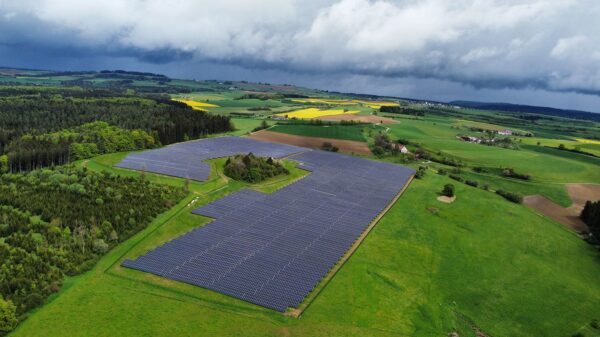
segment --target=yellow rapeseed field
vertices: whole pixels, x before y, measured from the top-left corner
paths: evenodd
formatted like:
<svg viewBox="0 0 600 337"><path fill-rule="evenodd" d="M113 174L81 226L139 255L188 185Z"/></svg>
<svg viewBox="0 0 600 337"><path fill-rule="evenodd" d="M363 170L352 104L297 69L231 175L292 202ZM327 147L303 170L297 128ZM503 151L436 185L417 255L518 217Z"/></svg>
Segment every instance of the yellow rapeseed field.
<svg viewBox="0 0 600 337"><path fill-rule="evenodd" d="M184 99L175 98L172 100L184 103L196 110L200 110L202 111L206 110L203 108L209 108L218 107L218 105L216 105L208 103Z"/></svg>
<svg viewBox="0 0 600 337"><path fill-rule="evenodd" d="M294 99L293 101L301 103L313 103L317 104L338 105L356 105L360 104L374 109L378 109L382 106L399 106L399 103L395 102L383 101L377 101L355 100L329 99L310 98L304 99Z"/></svg>
<svg viewBox="0 0 600 337"><path fill-rule="evenodd" d="M336 105L354 105L357 103L352 100L347 100L327 99L311 98L307 98L305 99L293 99L294 102L305 103L315 103L319 104Z"/></svg>
<svg viewBox="0 0 600 337"><path fill-rule="evenodd" d="M290 118L307 119L317 118L323 116L337 115L344 114L355 114L360 112L356 110L346 111L341 109L333 110L323 110L316 108L308 108L306 109L302 109L284 113L276 114L279 116Z"/></svg>
<svg viewBox="0 0 600 337"><path fill-rule="evenodd" d="M577 141L584 144L591 144L600 145L600 141L598 140L587 139L581 138L576 138Z"/></svg>
<svg viewBox="0 0 600 337"><path fill-rule="evenodd" d="M356 101L367 106L374 109L378 109L382 107L383 106L399 106L399 103L393 102L373 101Z"/></svg>

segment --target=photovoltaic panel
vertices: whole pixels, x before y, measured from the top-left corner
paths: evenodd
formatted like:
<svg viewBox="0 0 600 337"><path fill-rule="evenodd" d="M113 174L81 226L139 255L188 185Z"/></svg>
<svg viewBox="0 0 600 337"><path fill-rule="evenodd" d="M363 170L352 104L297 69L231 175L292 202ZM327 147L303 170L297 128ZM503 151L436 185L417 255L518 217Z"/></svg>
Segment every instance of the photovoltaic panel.
<svg viewBox="0 0 600 337"><path fill-rule="evenodd" d="M121 168L138 170L201 181L207 180L210 174L210 165L204 162L209 159L231 156L237 154L246 154L251 152L258 156L280 158L306 150L306 149L290 145L278 144L238 137L219 137L174 144L167 147L130 154L115 166Z"/></svg>
<svg viewBox="0 0 600 337"><path fill-rule="evenodd" d="M182 167L196 169L199 164L189 159L196 155L204 160L239 153L252 152L258 155L284 156L293 154L290 159L297 161L302 168L311 171L309 175L271 194L265 194L250 190L242 190L196 209L193 213L211 217L216 219L204 227L197 228L133 260L124 261L123 266L140 270L206 288L272 309L284 311L289 307L297 307L310 292L340 259L371 223L402 189L415 171L409 168L335 153L298 148L240 138L227 137L179 144L163 149L143 152L130 159L132 163L139 158L151 164L153 160L167 162L176 169L171 175L178 175Z"/></svg>

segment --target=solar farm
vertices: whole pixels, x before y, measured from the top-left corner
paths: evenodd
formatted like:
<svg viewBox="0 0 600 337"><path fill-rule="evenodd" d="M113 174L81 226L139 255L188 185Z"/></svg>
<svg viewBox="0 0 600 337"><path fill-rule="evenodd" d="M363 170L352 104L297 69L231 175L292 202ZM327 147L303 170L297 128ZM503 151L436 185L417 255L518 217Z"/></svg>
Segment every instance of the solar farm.
<svg viewBox="0 0 600 337"><path fill-rule="evenodd" d="M204 160L251 152L259 156L289 159L298 162L299 167L310 172L307 176L271 194L266 194L246 189L229 195L197 209L192 213L216 219L210 223L184 234L133 260L124 260L123 266L209 289L268 308L283 312L290 308L296 308L330 271L402 190L412 177L414 170L406 167L323 151L314 151L303 148L234 137L223 137L177 144L162 149L130 154L117 167L146 171L202 181L207 179L211 168Z"/></svg>

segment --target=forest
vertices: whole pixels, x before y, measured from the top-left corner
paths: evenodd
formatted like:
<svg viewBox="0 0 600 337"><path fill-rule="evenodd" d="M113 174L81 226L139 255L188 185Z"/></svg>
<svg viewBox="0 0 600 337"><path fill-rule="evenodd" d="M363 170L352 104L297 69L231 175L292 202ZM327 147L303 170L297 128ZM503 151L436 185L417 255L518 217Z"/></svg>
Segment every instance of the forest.
<svg viewBox="0 0 600 337"><path fill-rule="evenodd" d="M49 295L59 290L65 275L76 275L91 268L99 257L116 245L147 226L157 215L169 209L185 196L185 189L153 184L143 178L124 177L90 171L83 165L73 166L68 163L107 153L141 150L206 136L213 133L233 130L229 117L209 114L172 101L167 95L143 94L122 88L96 89L72 86L66 87L7 85L0 88L0 335L10 331L26 316L28 311L42 304ZM117 76L112 73L101 73L105 77ZM141 74L127 74L134 79Z"/></svg>
<svg viewBox="0 0 600 337"><path fill-rule="evenodd" d="M23 318L27 311L42 304L47 296L59 290L64 275L75 275L91 268L97 259L111 248L147 226L154 217L170 208L185 196L185 191L181 188L153 184L143 177L121 177L105 172L93 172L85 168L69 165L51 169L44 169L18 174L5 174L0 177L0 330L13 327Z"/></svg>
<svg viewBox="0 0 600 337"><path fill-rule="evenodd" d="M128 130L109 125L108 123L99 121L85 124L74 128L48 134L36 135L26 134L11 142L5 149L5 164L0 163L0 172L13 172L28 171L33 169L55 165L64 165L74 160L85 159L102 154L124 151L132 151L153 148L161 144L154 135L142 130Z"/></svg>
<svg viewBox="0 0 600 337"><path fill-rule="evenodd" d="M134 130L130 136L138 140L137 149L146 148L148 144L139 144L139 139L147 139L150 143L165 145L177 142L204 137L210 134L233 130L229 117L211 114L193 109L183 104L171 101L165 95L144 95L129 93L122 90L90 89L75 87L60 88L56 87L9 86L0 88L0 156L7 155L9 171L26 171L40 167L63 164L77 158L69 155L73 143L95 143L79 139L72 133L79 133L74 129L85 124L100 121L125 130ZM93 148L74 148L81 153L95 153ZM106 152L98 149L98 153Z"/></svg>

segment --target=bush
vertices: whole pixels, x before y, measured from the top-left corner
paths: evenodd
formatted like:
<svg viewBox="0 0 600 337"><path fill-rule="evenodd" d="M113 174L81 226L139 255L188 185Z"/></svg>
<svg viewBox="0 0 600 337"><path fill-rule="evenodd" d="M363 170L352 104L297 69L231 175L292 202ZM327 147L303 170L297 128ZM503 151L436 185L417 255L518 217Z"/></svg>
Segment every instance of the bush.
<svg viewBox="0 0 600 337"><path fill-rule="evenodd" d="M531 179L530 175L526 174L520 173L515 172L514 169L510 168L504 168L502 172L502 176L507 177L519 179L524 180L529 180Z"/></svg>
<svg viewBox="0 0 600 337"><path fill-rule="evenodd" d="M4 300L0 295L0 335L11 331L17 326L18 322L16 315L16 308L12 301L8 300Z"/></svg>
<svg viewBox="0 0 600 337"><path fill-rule="evenodd" d="M95 239L93 242L93 251L99 254L102 254L108 251L109 246L108 245L103 239Z"/></svg>
<svg viewBox="0 0 600 337"><path fill-rule="evenodd" d="M520 194L506 191L502 190L503 189L498 189L496 192L496 194L500 195L506 199L512 202L517 203L522 203L523 199L523 198Z"/></svg>
<svg viewBox="0 0 600 337"><path fill-rule="evenodd" d="M466 180L465 182L466 184L474 187L478 187L479 184L478 181L470 180Z"/></svg>
<svg viewBox="0 0 600 337"><path fill-rule="evenodd" d="M330 142L324 142L321 147L322 150L327 151L334 152L338 152L339 150L340 149L336 146L335 146Z"/></svg>
<svg viewBox="0 0 600 337"><path fill-rule="evenodd" d="M455 194L455 188L453 184L446 184L443 189L442 192L443 195L447 197L453 197Z"/></svg>
<svg viewBox="0 0 600 337"><path fill-rule="evenodd" d="M488 173L489 171L489 169L484 167L473 167L472 170L473 171L477 173Z"/></svg>
<svg viewBox="0 0 600 337"><path fill-rule="evenodd" d="M461 182L464 182L464 178L458 175L454 174L450 174L449 177L454 180Z"/></svg>
<svg viewBox="0 0 600 337"><path fill-rule="evenodd" d="M415 178L420 179L421 179L425 176L427 169L428 168L424 166L420 166L415 174Z"/></svg>
<svg viewBox="0 0 600 337"><path fill-rule="evenodd" d="M385 153L385 149L380 146L374 146L372 149L372 151L374 155L380 157L378 156L383 156Z"/></svg>
<svg viewBox="0 0 600 337"><path fill-rule="evenodd" d="M588 226L592 235L598 239L600 239L600 200L594 202L590 201L587 201L580 215L581 220Z"/></svg>
<svg viewBox="0 0 600 337"><path fill-rule="evenodd" d="M438 170L438 174L441 175L447 175L447 171L448 170L441 168Z"/></svg>
<svg viewBox="0 0 600 337"><path fill-rule="evenodd" d="M431 156L429 159L432 161L442 164L455 167L461 167L465 165L460 161L452 158Z"/></svg>

